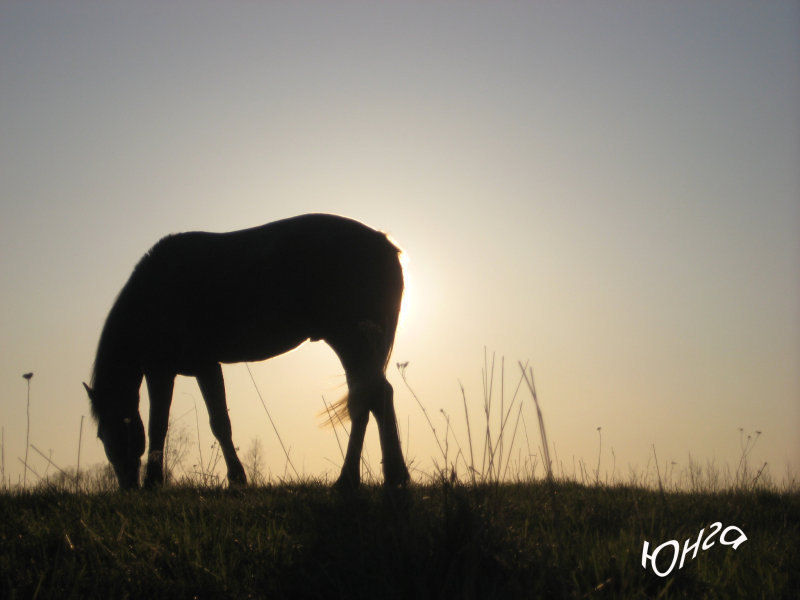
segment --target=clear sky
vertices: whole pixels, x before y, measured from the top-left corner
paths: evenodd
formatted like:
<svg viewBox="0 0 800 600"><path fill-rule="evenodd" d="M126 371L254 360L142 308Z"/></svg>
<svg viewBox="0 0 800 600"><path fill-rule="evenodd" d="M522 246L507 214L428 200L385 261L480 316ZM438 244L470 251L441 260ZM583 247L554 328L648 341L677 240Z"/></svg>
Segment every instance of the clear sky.
<svg viewBox="0 0 800 600"><path fill-rule="evenodd" d="M531 361L551 443L567 475L581 459L594 471L602 426L601 473L645 472L654 452L678 472L693 460L737 467L741 435L761 433L749 459L779 480L800 470L800 12L798 2L461 2L8 2L0 8L0 409L6 476L16 482L25 445L26 372L31 371L31 441L63 467L76 464L80 418L85 415L82 465L105 460L80 382L89 378L98 337L113 300L143 252L166 233L189 230L230 231L313 210L348 215L391 234L407 252L408 293L390 370L402 439L415 469L430 470L431 458L442 458L423 416L393 364L408 361L406 375L441 435L446 411L462 445L466 442L460 381L464 386L475 438L482 436L484 348L505 358L505 402L520 378L517 360ZM250 367L297 468L307 475L336 475L342 460L332 431L319 428L318 409L344 392L342 369L327 346L308 343L295 353ZM272 473L283 474L285 462L244 365L225 367L235 441L242 453L259 436ZM179 377L171 415L195 439L195 402L205 456L213 440L196 383ZM529 395L520 394L533 452L538 453L536 419ZM367 432L372 464L380 460L374 423Z"/></svg>

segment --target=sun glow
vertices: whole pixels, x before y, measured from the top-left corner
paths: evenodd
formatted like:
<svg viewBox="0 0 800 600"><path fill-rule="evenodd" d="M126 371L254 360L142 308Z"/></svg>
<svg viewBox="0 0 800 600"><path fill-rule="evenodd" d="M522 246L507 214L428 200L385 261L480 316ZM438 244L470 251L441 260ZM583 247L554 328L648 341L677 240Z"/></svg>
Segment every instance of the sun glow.
<svg viewBox="0 0 800 600"><path fill-rule="evenodd" d="M398 321L398 331L406 331L410 323L413 319L413 314L415 313L416 297L415 293L416 289L414 284L415 280L409 267L410 259L407 252L401 251L399 257L403 271L404 287L401 308Z"/></svg>

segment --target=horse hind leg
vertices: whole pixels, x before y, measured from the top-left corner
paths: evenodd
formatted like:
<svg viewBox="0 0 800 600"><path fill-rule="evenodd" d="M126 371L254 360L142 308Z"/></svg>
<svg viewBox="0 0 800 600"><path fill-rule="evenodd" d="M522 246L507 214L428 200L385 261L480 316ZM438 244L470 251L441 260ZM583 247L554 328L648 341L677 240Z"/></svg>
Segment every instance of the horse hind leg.
<svg viewBox="0 0 800 600"><path fill-rule="evenodd" d="M378 425L380 442L382 451L384 479L386 487L399 487L404 486L408 483L410 476L403 458L399 436L398 427L393 402L393 389L390 383L383 377L381 382L375 389L371 411L375 417Z"/></svg>
<svg viewBox="0 0 800 600"><path fill-rule="evenodd" d="M351 421L351 429L344 463L339 477L334 485L340 489L354 489L360 484L360 463L362 451L369 415L369 411L362 411L360 414L350 415ZM349 403L351 395L348 395L348 403Z"/></svg>
<svg viewBox="0 0 800 600"><path fill-rule="evenodd" d="M352 423L345 461L339 478L336 483L337 488L352 488L357 486L360 480L360 461L370 411L375 417L378 425L385 485L389 487L403 486L409 481L409 475L402 454L393 402L393 391L380 366L367 373L355 374L359 369L344 360L348 383L348 409Z"/></svg>
<svg viewBox="0 0 800 600"><path fill-rule="evenodd" d="M370 411L375 416L378 426L382 453L385 484L392 487L404 485L410 479L402 454L393 402L393 390L385 376L384 369L387 355L391 349L391 343L387 342L389 332L372 321L364 321L347 330L340 330L337 335L326 337L328 343L337 354L345 370L348 388L348 410L352 423L350 438L344 464L336 487L353 487L359 483L360 459Z"/></svg>
<svg viewBox="0 0 800 600"><path fill-rule="evenodd" d="M209 415L211 429L219 443L228 469L228 479L229 485L246 485L246 477L244 469L238 457L232 441L232 431L227 408L222 370L220 364L214 364L213 366L197 375L197 380L206 404Z"/></svg>

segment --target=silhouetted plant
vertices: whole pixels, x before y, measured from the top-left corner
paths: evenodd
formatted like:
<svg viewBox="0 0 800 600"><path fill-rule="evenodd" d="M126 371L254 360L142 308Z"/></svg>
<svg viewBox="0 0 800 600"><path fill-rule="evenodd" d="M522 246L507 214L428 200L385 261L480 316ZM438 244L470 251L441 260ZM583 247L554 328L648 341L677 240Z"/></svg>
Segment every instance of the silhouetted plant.
<svg viewBox="0 0 800 600"><path fill-rule="evenodd" d="M267 481L263 473L263 452L260 439L256 437L252 441L250 446L245 456L244 463L247 473L249 481L254 485L264 485Z"/></svg>
<svg viewBox="0 0 800 600"><path fill-rule="evenodd" d="M480 465L476 463L475 450L466 392L459 381L464 409L467 440L467 451L463 446L451 424L450 416L443 410L439 410L445 421L445 436L440 436L425 407L410 385L407 376L408 362L396 363L403 382L422 411L439 449L442 463L434 458L434 480L456 483L460 474L466 469L467 479L473 486L483 483L498 483L508 478L509 469L513 461L514 451L521 425L527 438L527 428L524 420L522 400L518 396L522 381L527 378L524 366L510 401L506 405L504 358L500 362L499 386L495 378L497 362L493 354L490 362L485 352L483 375L483 405L484 423L483 446ZM528 445L527 454L523 455L523 448L518 452L516 481L524 481L533 479L538 461ZM455 457L451 458L450 447L451 437L456 447ZM499 401L496 395L497 386L499 390Z"/></svg>
<svg viewBox="0 0 800 600"><path fill-rule="evenodd" d="M33 376L32 371L21 376L26 379L27 385L27 394L26 413L27 417L26 424L26 439L23 478L23 488L27 485L28 457L30 426L30 382Z"/></svg>

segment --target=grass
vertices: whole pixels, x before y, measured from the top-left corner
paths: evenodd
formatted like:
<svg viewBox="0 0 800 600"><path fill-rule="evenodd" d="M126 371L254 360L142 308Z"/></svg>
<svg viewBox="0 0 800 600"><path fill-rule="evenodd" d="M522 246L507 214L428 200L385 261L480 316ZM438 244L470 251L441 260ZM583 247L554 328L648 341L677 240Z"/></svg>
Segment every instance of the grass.
<svg viewBox="0 0 800 600"><path fill-rule="evenodd" d="M406 494L392 495L373 485L351 495L340 495L318 481L241 489L174 487L157 492L77 494L57 491L7 493L0 496L0 596L7 598L183 597L212 598L655 598L795 598L800 590L800 494L759 491L698 494L665 493L626 486L587 486L555 481L553 495L546 483L455 485L445 482L411 487ZM663 579L641 565L642 544L647 539L653 547L671 539L695 541L700 530L716 521L741 528L749 538L738 549L716 544Z"/></svg>
<svg viewBox="0 0 800 600"><path fill-rule="evenodd" d="M631 473L628 482L602 480L598 469L581 464L570 476L557 458L552 461L531 369L521 364L517 385L505 390L505 363L485 356L483 375L483 432L472 429L463 391L466 439L458 439L450 416L443 413L446 428L438 431L406 378L407 363L398 365L401 377L424 414L439 449L434 471L404 492L387 492L375 484L374 468L364 465L369 484L352 494L335 493L324 481L296 479L276 485L267 483L260 471L261 456L257 440L244 459L253 486L236 490L220 486L218 448L187 469L184 463L193 436L187 429L171 429L165 460L171 484L157 492L119 493L109 466L65 472L42 455L60 473L42 478L34 489L8 486L0 487L0 598L186 597L204 598L800 598L800 493L794 480L780 490L763 466L753 470L748 461L760 432L747 436L740 430L742 456L734 471L691 462L688 470L676 474L670 464L660 465L653 447L653 465L644 473ZM736 549L718 542L663 578L641 564L644 541L652 551L665 542L692 543L715 522L740 528L748 539ZM537 407L539 448L525 423L520 392L527 389ZM661 572L667 569L672 554L664 551L657 562ZM602 432L598 427L598 457L602 451Z"/></svg>

